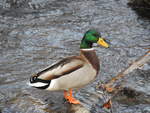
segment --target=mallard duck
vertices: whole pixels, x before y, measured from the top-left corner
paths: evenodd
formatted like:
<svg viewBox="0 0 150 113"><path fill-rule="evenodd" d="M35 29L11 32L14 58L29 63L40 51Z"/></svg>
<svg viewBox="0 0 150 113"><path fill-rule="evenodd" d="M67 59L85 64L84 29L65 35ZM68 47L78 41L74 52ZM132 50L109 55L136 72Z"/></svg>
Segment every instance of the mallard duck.
<svg viewBox="0 0 150 113"><path fill-rule="evenodd" d="M80 88L88 84L93 81L96 77L98 73L99 69L99 60L94 49L92 47L93 43L96 43L104 47L108 48L109 46L109 44L104 40L106 39L102 38L100 33L99 33L95 30L88 30L84 35L84 36L82 39L80 46L80 54L77 56L73 56L65 58L50 66L44 69L36 74L32 75L30 79L30 85L36 88L50 90L48 91L53 91L64 90L64 98L70 102L71 103L75 104L79 104L80 102L73 97L72 94L72 89Z"/></svg>

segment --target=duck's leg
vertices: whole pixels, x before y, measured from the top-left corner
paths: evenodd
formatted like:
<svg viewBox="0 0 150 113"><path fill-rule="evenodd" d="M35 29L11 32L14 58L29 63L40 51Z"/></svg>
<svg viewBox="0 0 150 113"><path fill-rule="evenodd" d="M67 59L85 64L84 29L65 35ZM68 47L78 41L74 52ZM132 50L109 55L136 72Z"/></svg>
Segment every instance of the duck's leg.
<svg viewBox="0 0 150 113"><path fill-rule="evenodd" d="M69 89L69 91L64 91L64 98L70 102L68 103L76 104L80 104L79 100L76 100L73 96L72 89Z"/></svg>

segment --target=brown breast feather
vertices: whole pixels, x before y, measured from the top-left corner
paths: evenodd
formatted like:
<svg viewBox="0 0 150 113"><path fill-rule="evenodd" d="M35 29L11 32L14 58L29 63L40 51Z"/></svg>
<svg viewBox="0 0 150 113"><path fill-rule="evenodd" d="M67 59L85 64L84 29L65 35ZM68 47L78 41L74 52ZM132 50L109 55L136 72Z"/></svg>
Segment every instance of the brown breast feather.
<svg viewBox="0 0 150 113"><path fill-rule="evenodd" d="M96 54L95 50L85 50L87 49L83 50L81 48L80 52L81 50L81 57L83 55L92 65L93 67L97 72L98 73L100 67L99 62L99 60Z"/></svg>

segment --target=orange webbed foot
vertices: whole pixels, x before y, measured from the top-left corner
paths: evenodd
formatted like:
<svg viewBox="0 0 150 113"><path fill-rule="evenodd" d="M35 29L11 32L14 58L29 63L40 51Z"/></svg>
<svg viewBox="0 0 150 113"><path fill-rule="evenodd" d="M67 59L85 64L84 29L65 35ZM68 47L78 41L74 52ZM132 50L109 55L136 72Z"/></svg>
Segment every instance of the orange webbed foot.
<svg viewBox="0 0 150 113"><path fill-rule="evenodd" d="M80 104L80 101L74 98L72 94L72 89L69 89L68 93L67 91L64 91L64 97L67 101L68 100L69 103L74 104Z"/></svg>

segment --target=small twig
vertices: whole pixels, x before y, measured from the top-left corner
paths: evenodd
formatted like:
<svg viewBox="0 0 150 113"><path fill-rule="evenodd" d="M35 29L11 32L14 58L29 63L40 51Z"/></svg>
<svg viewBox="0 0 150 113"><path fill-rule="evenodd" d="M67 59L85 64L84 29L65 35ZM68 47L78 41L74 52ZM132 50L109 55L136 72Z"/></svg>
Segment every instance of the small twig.
<svg viewBox="0 0 150 113"><path fill-rule="evenodd" d="M150 49L149 46L150 48L150 45L133 45L129 46L114 46L110 48L133 48L137 47L141 48L145 49L143 48L147 48Z"/></svg>
<svg viewBox="0 0 150 113"><path fill-rule="evenodd" d="M139 48L146 49L150 49L150 45L132 45L130 46L113 46L110 48ZM98 47L98 45L95 45L95 47Z"/></svg>

